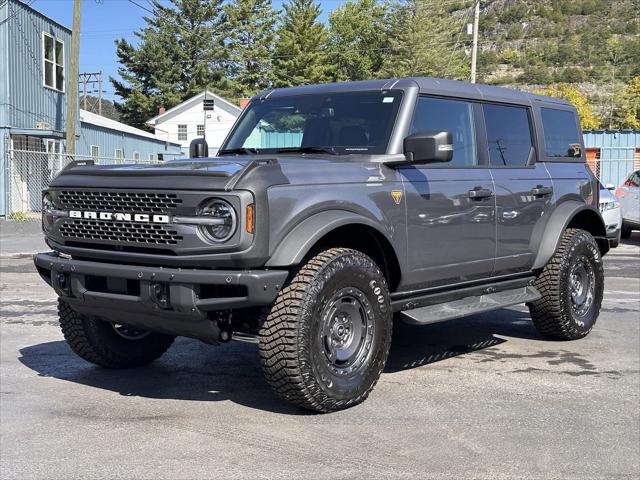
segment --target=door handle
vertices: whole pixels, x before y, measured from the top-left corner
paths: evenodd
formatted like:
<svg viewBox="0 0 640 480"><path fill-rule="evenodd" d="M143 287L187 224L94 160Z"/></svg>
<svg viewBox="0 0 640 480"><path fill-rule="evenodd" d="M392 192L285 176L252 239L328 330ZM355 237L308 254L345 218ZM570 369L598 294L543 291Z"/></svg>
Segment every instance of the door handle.
<svg viewBox="0 0 640 480"><path fill-rule="evenodd" d="M473 189L468 191L468 194L469 198L474 199L480 199L487 198L493 196L493 192L491 190L482 188L481 187L477 187Z"/></svg>
<svg viewBox="0 0 640 480"><path fill-rule="evenodd" d="M533 195L537 197L550 195L554 192L552 187L545 187L541 185L539 185L531 189L532 196Z"/></svg>

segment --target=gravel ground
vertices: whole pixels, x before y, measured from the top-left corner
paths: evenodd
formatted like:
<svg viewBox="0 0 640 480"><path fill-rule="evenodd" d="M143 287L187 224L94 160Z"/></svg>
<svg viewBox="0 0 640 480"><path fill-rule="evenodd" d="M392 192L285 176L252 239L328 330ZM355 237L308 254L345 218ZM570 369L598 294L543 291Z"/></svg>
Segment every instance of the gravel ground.
<svg viewBox="0 0 640 480"><path fill-rule="evenodd" d="M93 366L72 355L57 327L54 295L35 273L29 258L0 258L1 309L0 314L0 478L182 478L408 478L639 478L640 464L640 234L605 257L606 291L602 314L593 332L584 340L572 342L546 342L536 333L525 308L510 309L419 328L397 322L388 367L367 402L344 412L325 415L310 414L278 401L262 379L256 345L236 342L216 348L191 339L180 339L161 360L147 367L125 371L110 371Z"/></svg>

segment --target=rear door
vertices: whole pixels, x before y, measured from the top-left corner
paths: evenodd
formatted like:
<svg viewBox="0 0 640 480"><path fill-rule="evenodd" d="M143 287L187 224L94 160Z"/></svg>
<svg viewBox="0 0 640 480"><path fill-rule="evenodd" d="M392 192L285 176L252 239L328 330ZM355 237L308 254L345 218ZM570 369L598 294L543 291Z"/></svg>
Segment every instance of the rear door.
<svg viewBox="0 0 640 480"><path fill-rule="evenodd" d="M622 186L618 190L616 194L619 198L621 205L623 219L635 223L640 223L640 171L636 171L631 173Z"/></svg>
<svg viewBox="0 0 640 480"><path fill-rule="evenodd" d="M495 202L493 194L494 187L489 169L480 164L476 141L477 105L469 101L428 97L419 97L409 134L426 131L450 131L453 137L454 151L452 162L409 165L398 168L405 187L407 214L408 246L408 271L405 277L405 284L412 285L414 289L453 284L490 276L493 270L495 247Z"/></svg>
<svg viewBox="0 0 640 480"><path fill-rule="evenodd" d="M486 135L486 147L495 186L496 201L497 243L495 269L495 275L503 275L527 271L532 267L534 260L534 253L531 239L534 227L551 204L553 184L544 164L535 162L537 155L531 110L527 107L495 104L484 104L482 108Z"/></svg>

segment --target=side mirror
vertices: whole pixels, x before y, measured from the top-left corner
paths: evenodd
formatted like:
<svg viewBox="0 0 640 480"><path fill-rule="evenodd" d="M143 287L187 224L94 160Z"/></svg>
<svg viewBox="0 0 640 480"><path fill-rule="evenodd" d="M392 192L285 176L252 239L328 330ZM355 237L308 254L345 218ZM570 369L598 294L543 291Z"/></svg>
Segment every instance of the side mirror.
<svg viewBox="0 0 640 480"><path fill-rule="evenodd" d="M447 131L436 132L432 131L416 132L404 139L404 153L408 161L413 163L444 162L449 162L453 157L453 143L452 134Z"/></svg>
<svg viewBox="0 0 640 480"><path fill-rule="evenodd" d="M612 191L616 189L614 188L616 188L614 184L608 183L605 187L606 189Z"/></svg>

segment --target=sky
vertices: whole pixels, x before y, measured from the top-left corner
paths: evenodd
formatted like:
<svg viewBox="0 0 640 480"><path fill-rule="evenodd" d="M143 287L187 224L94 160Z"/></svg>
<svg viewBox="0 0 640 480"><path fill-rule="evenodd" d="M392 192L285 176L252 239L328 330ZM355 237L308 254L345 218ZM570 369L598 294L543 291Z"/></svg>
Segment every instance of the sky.
<svg viewBox="0 0 640 480"><path fill-rule="evenodd" d="M103 79L108 80L109 76L117 77L118 64L115 49L115 39L125 38L135 43L136 37L132 34L144 25L143 16L151 14L127 0L83 0L81 31L80 62L80 72L90 72L103 71ZM23 0L37 10L66 27L71 28L73 11L73 0L34 0ZM326 21L328 12L340 4L342 0L319 0L323 11L321 20ZM107 80L103 84L104 98L114 99L113 86ZM138 4L150 9L148 0L134 0ZM273 1L274 8L280 9L283 1ZM161 3L170 3L165 0Z"/></svg>

